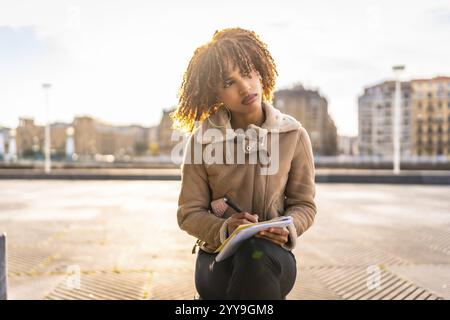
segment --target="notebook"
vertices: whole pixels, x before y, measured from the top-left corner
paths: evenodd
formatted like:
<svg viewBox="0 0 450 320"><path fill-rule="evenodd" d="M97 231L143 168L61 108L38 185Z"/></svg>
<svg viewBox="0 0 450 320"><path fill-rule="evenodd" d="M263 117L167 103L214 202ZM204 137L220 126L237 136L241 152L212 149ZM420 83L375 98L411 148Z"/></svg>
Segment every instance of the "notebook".
<svg viewBox="0 0 450 320"><path fill-rule="evenodd" d="M214 253L220 253L216 256L215 261L217 262L221 261L229 257L235 253L241 243L245 240L250 238L260 231L267 229L271 227L279 227L281 228L293 223L292 216L283 216L267 221L242 225L238 226L234 231L222 244Z"/></svg>

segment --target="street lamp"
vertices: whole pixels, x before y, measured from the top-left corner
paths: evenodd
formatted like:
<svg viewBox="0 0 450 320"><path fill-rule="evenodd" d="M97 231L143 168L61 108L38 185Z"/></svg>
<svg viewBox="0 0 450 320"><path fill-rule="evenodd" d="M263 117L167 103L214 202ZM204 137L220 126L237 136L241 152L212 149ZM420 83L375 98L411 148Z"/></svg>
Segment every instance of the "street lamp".
<svg viewBox="0 0 450 320"><path fill-rule="evenodd" d="M17 135L16 129L11 129L9 132L9 138L8 157L8 161L13 162L15 162L17 159L17 152L16 137L16 133Z"/></svg>
<svg viewBox="0 0 450 320"><path fill-rule="evenodd" d="M4 161L3 160L5 156L5 145L4 136L2 131L2 127L0 125L0 161Z"/></svg>
<svg viewBox="0 0 450 320"><path fill-rule="evenodd" d="M394 174L400 174L400 148L401 126L401 119L402 115L401 110L401 104L402 100L401 93L400 77L405 69L405 66L401 65L397 65L392 67L395 75L395 91L394 114L394 136L393 134L394 155L393 159L394 165Z"/></svg>
<svg viewBox="0 0 450 320"><path fill-rule="evenodd" d="M401 134L401 88L400 77L405 68L405 65L394 65L393 69L395 76L395 92L394 115L393 122L394 126L393 131L393 173L397 176L400 172L400 148L401 140L400 142Z"/></svg>
<svg viewBox="0 0 450 320"><path fill-rule="evenodd" d="M44 83L43 82L42 87L44 89L45 95L45 113L46 117L45 136L45 173L48 173L47 174L51 172L51 157L50 152L51 144L49 116L49 92L51 88L51 84L49 83Z"/></svg>
<svg viewBox="0 0 450 320"><path fill-rule="evenodd" d="M74 128L71 126L66 129L66 160L71 161L72 161L74 157Z"/></svg>

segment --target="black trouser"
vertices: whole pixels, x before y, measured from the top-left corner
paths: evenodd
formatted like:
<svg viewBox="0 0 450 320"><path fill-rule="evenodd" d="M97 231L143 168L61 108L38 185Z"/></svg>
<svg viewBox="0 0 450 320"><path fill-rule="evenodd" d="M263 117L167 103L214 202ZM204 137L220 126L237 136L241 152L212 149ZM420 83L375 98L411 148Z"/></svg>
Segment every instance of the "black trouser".
<svg viewBox="0 0 450 320"><path fill-rule="evenodd" d="M274 300L279 299L285 299L286 295L290 292L295 282L297 272L296 267L296 259L292 252L288 251L266 239L252 237L242 243L234 255L226 259L219 262L214 262L214 259L217 254L210 254L200 249L196 260L195 283L197 291L202 299L270 299Z"/></svg>

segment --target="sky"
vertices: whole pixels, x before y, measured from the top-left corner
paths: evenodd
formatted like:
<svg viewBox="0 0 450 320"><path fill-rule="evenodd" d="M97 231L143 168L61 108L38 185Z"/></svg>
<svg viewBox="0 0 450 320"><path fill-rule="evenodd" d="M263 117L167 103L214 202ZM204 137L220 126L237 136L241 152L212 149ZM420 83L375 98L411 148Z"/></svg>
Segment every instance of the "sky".
<svg viewBox="0 0 450 320"><path fill-rule="evenodd" d="M111 0L107 1L21 0L0 0L0 126L16 127L19 117L33 117L37 123L45 123L47 114L50 121L71 122L74 116L89 115L113 124L138 124L146 126L158 125L164 109L170 109L177 104L177 93L186 67L195 49L210 40L215 30L231 27L239 27L254 30L267 45L277 64L279 75L276 89L287 88L300 82L307 88L318 90L328 101L329 112L341 135L356 135L358 130L357 117L357 99L365 87L393 78L392 66L398 64L407 66L402 79L424 78L450 74L450 4L449 0L407 1L400 0L352 1L229 0L225 1L199 0L183 1L167 0L163 1ZM42 83L51 83L47 113Z"/></svg>

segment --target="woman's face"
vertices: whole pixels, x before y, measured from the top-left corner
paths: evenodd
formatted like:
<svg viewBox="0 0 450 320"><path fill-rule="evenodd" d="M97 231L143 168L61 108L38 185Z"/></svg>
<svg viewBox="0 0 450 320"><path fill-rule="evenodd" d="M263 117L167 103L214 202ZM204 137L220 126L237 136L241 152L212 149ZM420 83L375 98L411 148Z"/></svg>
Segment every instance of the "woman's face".
<svg viewBox="0 0 450 320"><path fill-rule="evenodd" d="M234 113L248 114L254 112L261 108L262 94L262 86L259 73L253 69L249 74L244 75L240 73L239 69L235 67L235 69L226 73L225 81L219 84L217 91L217 96L218 100L227 106Z"/></svg>

